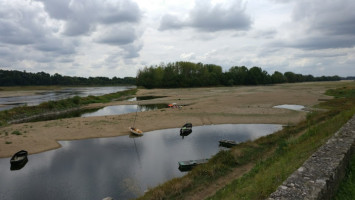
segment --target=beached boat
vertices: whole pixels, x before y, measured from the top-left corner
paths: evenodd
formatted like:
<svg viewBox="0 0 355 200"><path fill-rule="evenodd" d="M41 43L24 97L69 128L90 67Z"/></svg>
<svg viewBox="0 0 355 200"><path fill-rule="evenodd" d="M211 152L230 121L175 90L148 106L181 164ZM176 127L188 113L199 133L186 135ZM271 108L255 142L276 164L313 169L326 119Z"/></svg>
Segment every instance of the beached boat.
<svg viewBox="0 0 355 200"><path fill-rule="evenodd" d="M133 134L137 136L141 136L143 135L143 131L137 128L135 128L135 123L137 118L139 105L137 105L137 108L133 124L130 128L129 126L129 131Z"/></svg>
<svg viewBox="0 0 355 200"><path fill-rule="evenodd" d="M225 140L220 140L219 143L219 145L225 147L229 148L234 146L238 144L236 142L232 140L228 140L224 139Z"/></svg>
<svg viewBox="0 0 355 200"><path fill-rule="evenodd" d="M24 150L22 150L14 154L10 160L11 167L9 168L12 170L18 170L24 167L28 161L27 154L28 156L28 152Z"/></svg>
<svg viewBox="0 0 355 200"><path fill-rule="evenodd" d="M209 162L208 161L208 159L199 159L201 160L196 160L180 161L178 162L179 166L179 170L182 171L186 171L190 170L194 167L201 164Z"/></svg>
<svg viewBox="0 0 355 200"><path fill-rule="evenodd" d="M192 131L192 125L191 123L188 123L184 124L180 130L180 134L181 136L185 136L189 135Z"/></svg>
<svg viewBox="0 0 355 200"><path fill-rule="evenodd" d="M143 131L142 131L139 129L133 127L129 127L129 129L132 134L140 136L143 135Z"/></svg>

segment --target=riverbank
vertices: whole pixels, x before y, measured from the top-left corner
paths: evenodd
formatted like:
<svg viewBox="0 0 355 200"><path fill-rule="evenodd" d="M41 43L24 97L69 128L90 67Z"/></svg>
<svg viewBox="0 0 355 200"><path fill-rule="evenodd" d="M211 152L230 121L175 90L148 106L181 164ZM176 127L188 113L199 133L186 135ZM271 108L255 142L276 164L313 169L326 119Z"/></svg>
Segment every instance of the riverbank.
<svg viewBox="0 0 355 200"><path fill-rule="evenodd" d="M306 112L273 108L273 106L283 104L292 104L303 105L309 108L318 103L320 98L322 100L332 98L323 94L328 89L341 87L350 83L348 82L317 82L313 83L284 84L269 86L218 87L210 88L162 89L139 89L136 96L168 96L163 98L140 101L139 104L172 103L176 103L179 105L185 105L181 109L169 108L138 113L136 126L144 131L148 131L169 128L174 128L179 127L188 121L195 125L220 124L237 124L241 123L248 124L257 123L280 124L290 125L295 124L306 118ZM102 137L110 137L129 134L128 127L132 125L136 113L129 114L97 117L73 118L11 125L0 128L0 157L9 157L15 152L22 149L26 149L30 154L37 153L61 147L57 141L62 140L71 140ZM100 107L110 105L120 105L135 104L138 102L120 101L115 101L108 103L91 104L86 107Z"/></svg>

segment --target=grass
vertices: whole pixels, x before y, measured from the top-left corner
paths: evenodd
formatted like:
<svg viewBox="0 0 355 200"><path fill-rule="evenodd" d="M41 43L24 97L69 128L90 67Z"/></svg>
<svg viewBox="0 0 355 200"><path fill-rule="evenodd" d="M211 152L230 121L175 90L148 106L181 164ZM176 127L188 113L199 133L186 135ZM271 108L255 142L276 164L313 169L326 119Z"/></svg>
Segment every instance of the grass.
<svg viewBox="0 0 355 200"><path fill-rule="evenodd" d="M77 96L63 100L53 101L44 102L36 106L22 106L13 108L9 110L1 111L0 114L0 126L4 126L10 121L18 119L22 119L31 116L44 114L49 112L53 112L66 110L70 109L79 108L82 106L87 105L93 103L105 103L128 96L133 95L137 92L137 89L128 90L114 93L112 93L100 96L95 96L81 97Z"/></svg>
<svg viewBox="0 0 355 200"><path fill-rule="evenodd" d="M354 109L335 116L330 119L310 127L306 132L299 137L290 138L282 143L279 143L278 150L275 151L273 155L268 158L264 161L259 161L254 168L240 179L235 180L230 184L219 191L215 195L208 199L265 199L292 173L303 164L306 159L322 145L345 123L352 117L355 112L355 109Z"/></svg>
<svg viewBox="0 0 355 200"><path fill-rule="evenodd" d="M334 200L350 200L354 199L355 195L355 154L353 154L351 158L348 171L343 181L339 187L338 191L333 199Z"/></svg>
<svg viewBox="0 0 355 200"><path fill-rule="evenodd" d="M184 177L174 179L156 187L150 190L143 196L137 199L185 199L189 194L193 193L215 181L221 177L226 176L236 168L247 164L254 163L254 167L250 171L221 189L213 196L208 199L265 199L294 171L302 165L304 161L322 145L342 126L355 114L355 101L354 96L355 87L347 87L329 91L328 90L327 94L337 95L337 98L320 104L319 107L326 108L329 110L309 113L306 119L295 126L287 127L282 130L270 135L262 137L253 142L246 142L236 146L230 151L222 151L215 155L207 164L196 167Z"/></svg>
<svg viewBox="0 0 355 200"><path fill-rule="evenodd" d="M15 131L14 131L10 134L17 135L21 135L23 134L19 131L17 130Z"/></svg>

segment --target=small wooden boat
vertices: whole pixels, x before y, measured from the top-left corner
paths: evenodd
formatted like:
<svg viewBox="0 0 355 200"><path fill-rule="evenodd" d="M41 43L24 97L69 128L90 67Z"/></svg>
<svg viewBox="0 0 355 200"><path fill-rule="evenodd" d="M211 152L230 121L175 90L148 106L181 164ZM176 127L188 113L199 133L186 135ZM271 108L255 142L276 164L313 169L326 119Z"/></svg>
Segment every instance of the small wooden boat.
<svg viewBox="0 0 355 200"><path fill-rule="evenodd" d="M28 161L27 154L28 156L28 152L24 150L22 150L14 154L10 160L11 167L9 168L12 170L18 170L24 167Z"/></svg>
<svg viewBox="0 0 355 200"><path fill-rule="evenodd" d="M129 129L132 134L140 136L143 135L143 131L142 131L139 129L133 127L129 127Z"/></svg>
<svg viewBox="0 0 355 200"><path fill-rule="evenodd" d="M238 144L236 142L232 140L228 140L224 139L225 140L220 140L219 143L219 145L225 147L229 148L234 146Z"/></svg>
<svg viewBox="0 0 355 200"><path fill-rule="evenodd" d="M192 125L191 123L188 123L184 124L180 130L180 134L181 136L185 136L189 135L192 131Z"/></svg>
<svg viewBox="0 0 355 200"><path fill-rule="evenodd" d="M194 167L198 165L203 164L208 162L208 159L199 159L201 160L196 160L180 161L178 162L179 166L179 170L182 171L186 171L190 170Z"/></svg>

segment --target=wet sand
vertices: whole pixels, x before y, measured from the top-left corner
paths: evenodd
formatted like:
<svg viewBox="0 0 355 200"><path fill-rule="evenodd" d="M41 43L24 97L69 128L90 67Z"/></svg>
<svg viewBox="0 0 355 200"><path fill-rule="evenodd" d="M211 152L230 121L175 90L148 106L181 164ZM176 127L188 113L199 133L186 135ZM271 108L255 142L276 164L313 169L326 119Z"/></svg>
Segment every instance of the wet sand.
<svg viewBox="0 0 355 200"><path fill-rule="evenodd" d="M323 94L327 89L340 87L350 82L320 82L318 83L306 83L284 84L269 86L214 87L210 88L164 89L139 89L136 96L168 96L163 98L149 100L139 101L139 104L172 103L174 102L180 105L185 105L181 109L169 108L144 112L139 112L136 122L136 127L146 132L154 130L180 127L187 122L191 122L194 126L216 124L252 124L256 123L275 124L294 124L306 118L306 112L283 109L273 108L273 106L283 104L295 104L304 106L309 109L314 105L319 103L319 99L330 99ZM41 152L61 147L57 141L62 140L71 140L104 137L110 137L130 134L128 128L133 124L135 113L121 115L94 117L61 119L48 121L18 124L11 125L0 128L0 157L10 157L16 152L22 149L26 150L31 154ZM88 107L94 107L110 105L116 105L135 104L138 102L121 101L117 101L106 104L93 104ZM15 131L19 131L21 135L11 134Z"/></svg>

